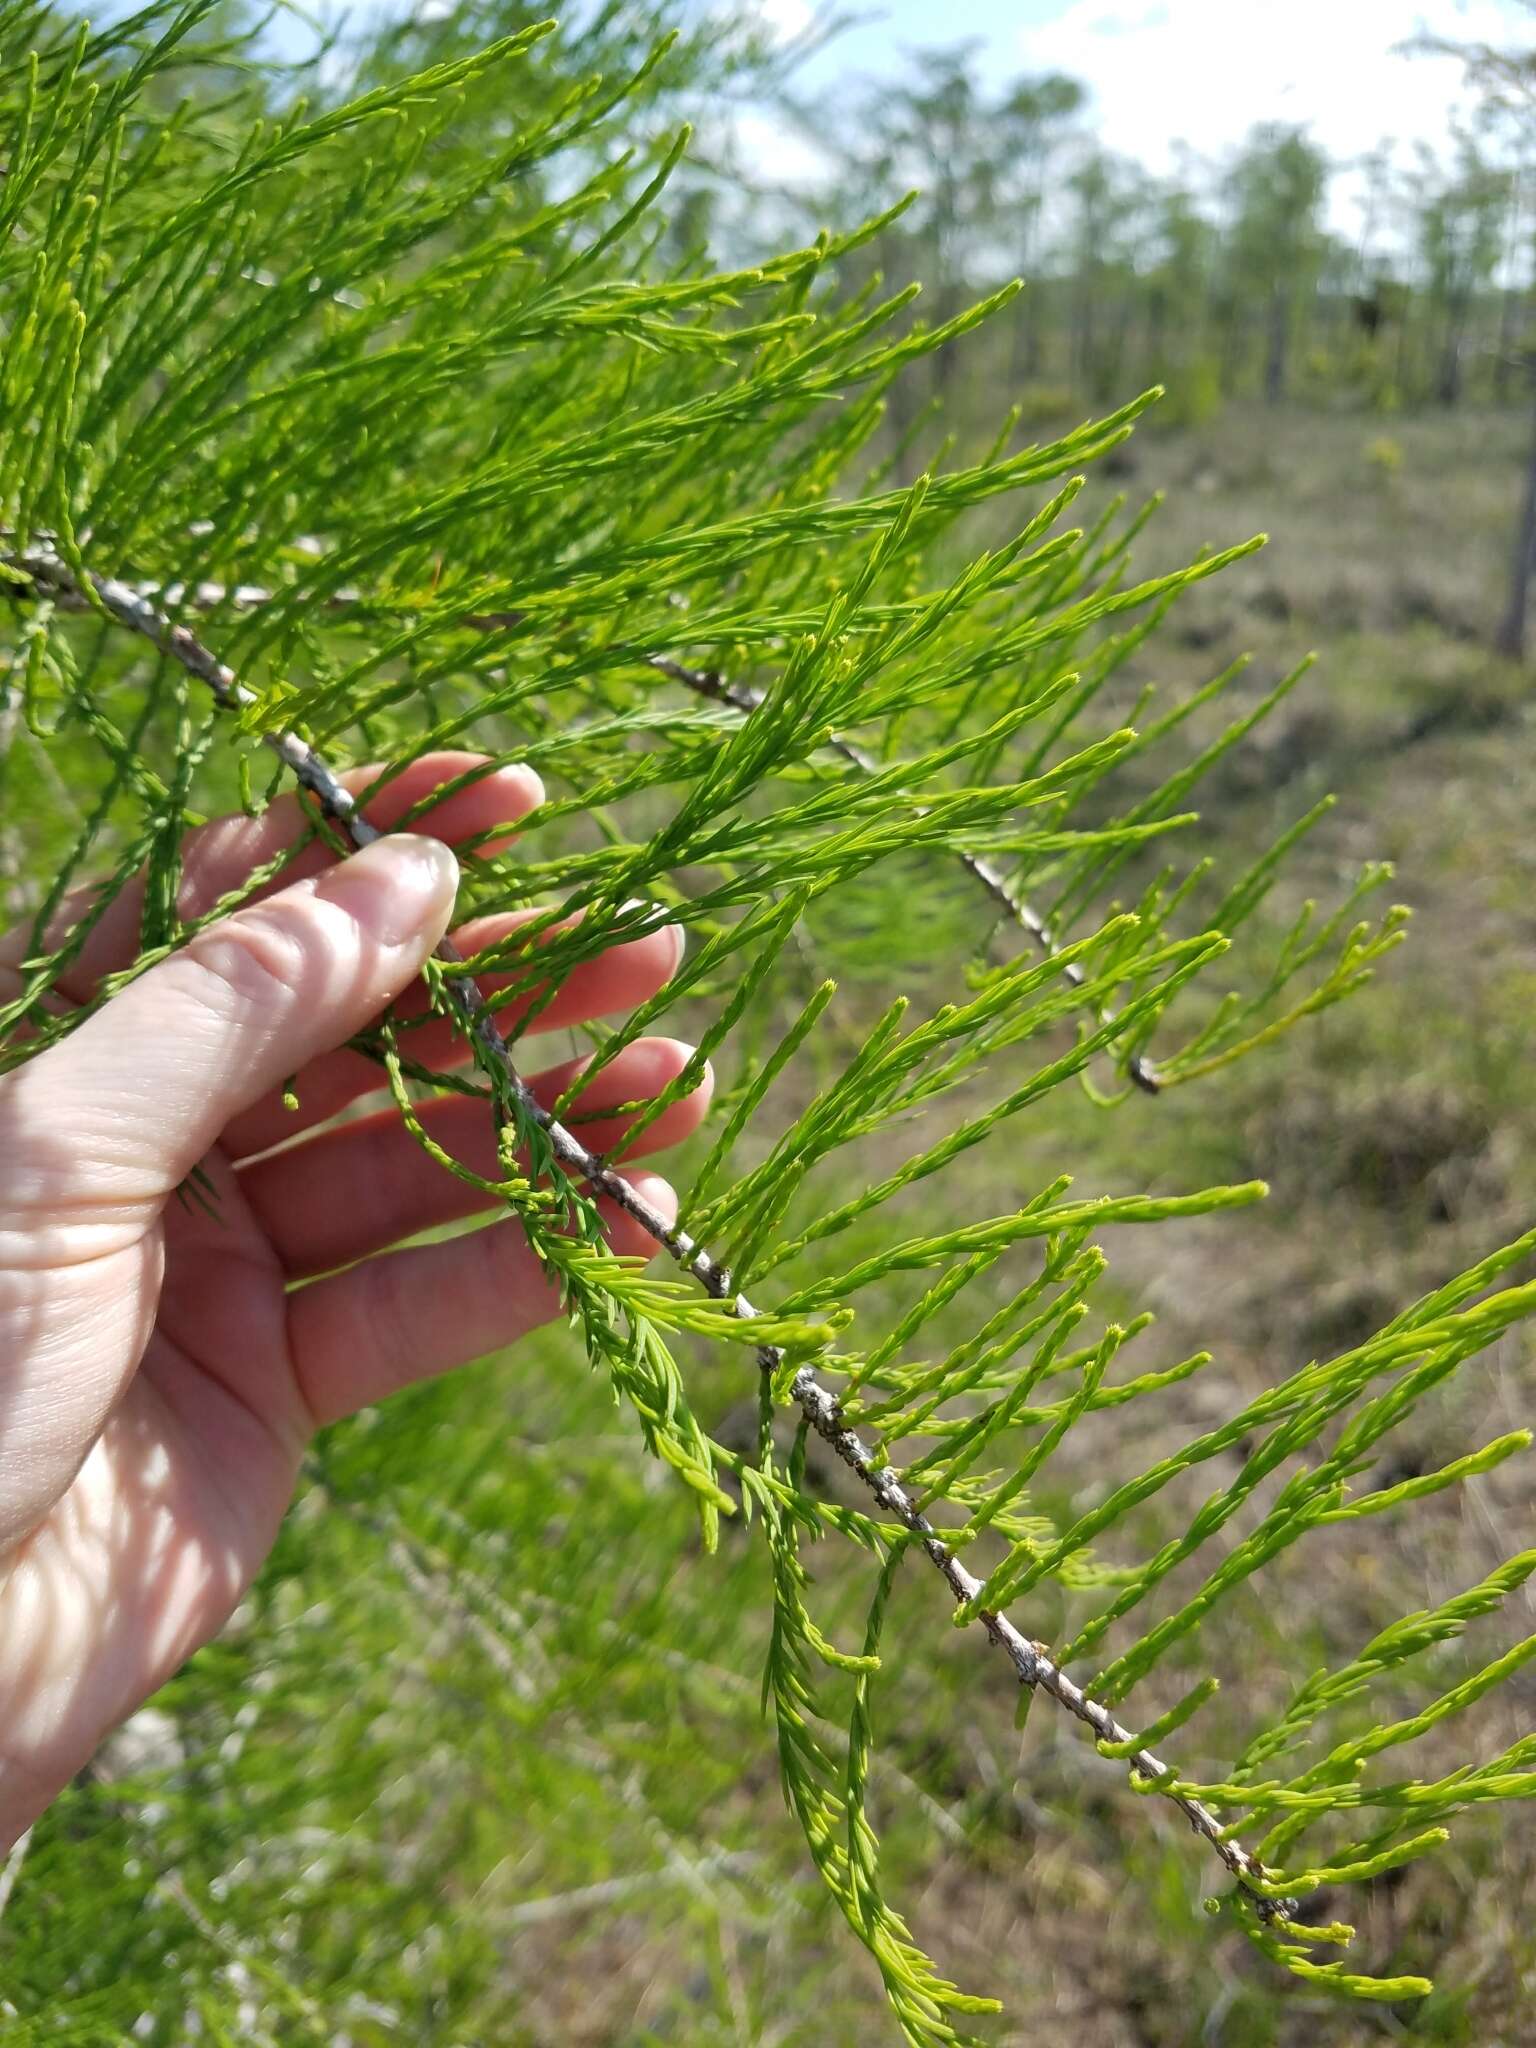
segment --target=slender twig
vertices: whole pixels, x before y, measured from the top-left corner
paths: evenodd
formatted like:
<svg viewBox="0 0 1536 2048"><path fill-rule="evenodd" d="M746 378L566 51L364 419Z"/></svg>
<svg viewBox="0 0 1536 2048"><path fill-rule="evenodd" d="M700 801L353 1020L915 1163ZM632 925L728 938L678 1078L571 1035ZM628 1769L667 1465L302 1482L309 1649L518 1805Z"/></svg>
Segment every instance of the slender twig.
<svg viewBox="0 0 1536 2048"><path fill-rule="evenodd" d="M541 1924L568 1914L613 1905L638 1896L651 1896L658 1886L681 1885L690 1888L719 1876L751 1876L760 1860L751 1852L713 1852L693 1862L685 1861L681 1868L675 1859L668 1859L671 1867L607 1879L586 1886L524 1900L493 1911L495 1920L504 1927L513 1928Z"/></svg>
<svg viewBox="0 0 1536 2048"><path fill-rule="evenodd" d="M29 1827L15 1842L0 1865L0 1918L3 1916L27 1855L34 1830Z"/></svg>
<svg viewBox="0 0 1536 2048"><path fill-rule="evenodd" d="M968 851L960 851L958 859L1012 921L1019 925L1047 958L1055 958L1059 948L1048 927L1027 901L1016 896L1002 872L982 857ZM749 716L763 703L763 693L742 684L730 682L714 669L698 669L663 654L645 657L648 666L696 693L729 705ZM827 746L864 774L879 774L881 764L857 743L838 733L827 735ZM1158 1094L1162 1086L1150 1062L1135 1053L1127 1064L1127 1074L1135 1085L1150 1094ZM1075 987L1083 987L1087 978L1077 961L1063 962L1062 977ZM1113 1022L1113 1011L1101 1012L1101 1023Z"/></svg>
<svg viewBox="0 0 1536 2048"><path fill-rule="evenodd" d="M11 683L0 673L0 789L7 778L10 752L21 722L22 698L20 685ZM19 837L14 828L0 828L0 891L10 899L6 908L17 910L22 894L18 874Z"/></svg>
<svg viewBox="0 0 1536 2048"><path fill-rule="evenodd" d="M181 1870L175 1868L157 1880L154 1893L175 1906L203 1939L243 1972L250 1984L262 1983L315 2029L317 2039L333 2039L327 2015L311 1996L293 1981L288 1962L276 1963L252 1947L241 1943L193 1898Z"/></svg>
<svg viewBox="0 0 1536 2048"><path fill-rule="evenodd" d="M519 1114L540 1130L558 1164L633 1219L716 1299L745 1321L760 1313L733 1285L730 1272L686 1232L670 1224L632 1185L539 1104L516 1067L509 1047L473 978L456 972L443 981L479 1063L515 1100ZM42 592L70 608L100 607L205 683L221 708L246 709L258 699L190 630L160 614L149 600L118 580L89 573L95 605L64 562L49 549L33 549L6 558ZM826 1442L883 1510L913 1536L960 1606L973 1603L983 1588L908 1494L898 1469L881 1463L844 1420L837 1397L803 1366L791 1381L790 1395L808 1425ZM973 1617L1008 1660L1021 1684L1047 1694L1102 1741L1124 1746L1138 1741L1107 1708L1088 1696L1052 1659L1045 1645L1026 1638L1005 1615L980 1607ZM261 736L356 849L384 836L358 812L356 801L306 740L286 729ZM1266 1922L1284 1917L1293 1903L1265 1896L1268 1874L1203 1801L1171 1790L1167 1796L1242 1888L1255 1912ZM1126 1756L1133 1774L1145 1781L1171 1780L1177 1773L1144 1746ZM785 1362L780 1348L766 1344L756 1351L761 1371L776 1378ZM445 939L436 956L450 966L462 966L462 955Z"/></svg>
<svg viewBox="0 0 1536 2048"><path fill-rule="evenodd" d="M255 609L270 603L274 593L262 585L227 585L213 581L157 583L138 580L128 586L137 596L176 609L187 603L205 611L230 603L242 609ZM956 856L1008 919L1020 927L1046 958L1055 958L1060 949L1047 924L1026 900L1016 895L1002 872L981 856L963 850ZM763 692L729 680L716 669L694 667L664 653L642 656L646 666L695 693L749 715L761 707ZM527 614L516 609L463 615L460 625L482 632L510 631L525 622ZM866 750L842 734L827 735L828 747L864 774L880 773L880 765ZM1162 1086L1152 1062L1137 1052L1126 1063L1127 1076L1143 1093L1159 1094ZM326 598L328 608L348 609L363 602L360 592L344 587ZM1082 988L1087 978L1079 963L1067 960L1060 971L1071 986ZM1100 1012L1100 1023L1113 1022L1113 1010ZM319 552L319 542L307 544Z"/></svg>

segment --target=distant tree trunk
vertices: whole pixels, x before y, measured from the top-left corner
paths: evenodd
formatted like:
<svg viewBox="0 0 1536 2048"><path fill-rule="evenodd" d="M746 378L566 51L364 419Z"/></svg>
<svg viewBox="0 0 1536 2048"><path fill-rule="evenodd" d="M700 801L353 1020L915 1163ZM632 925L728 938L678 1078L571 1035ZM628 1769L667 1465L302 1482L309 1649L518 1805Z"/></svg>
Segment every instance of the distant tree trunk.
<svg viewBox="0 0 1536 2048"><path fill-rule="evenodd" d="M896 377L887 394L887 415L891 436L898 449L895 472L900 483L907 485L915 481L916 467L912 449L905 444L915 422L917 402L915 379Z"/></svg>
<svg viewBox="0 0 1536 2048"><path fill-rule="evenodd" d="M1522 659L1525 653L1530 585L1533 571L1536 567L1536 404L1533 403L1531 433L1522 506L1511 563L1510 583L1506 608L1495 637L1496 650L1512 659ZM1525 367L1528 381L1536 386L1536 365L1528 356Z"/></svg>
<svg viewBox="0 0 1536 2048"><path fill-rule="evenodd" d="M1403 401L1412 387L1411 380L1414 373L1414 309L1411 303L1404 306L1398 325L1393 374L1395 394L1399 402Z"/></svg>
<svg viewBox="0 0 1536 2048"><path fill-rule="evenodd" d="M1044 272L1037 258L1039 246L1039 219L1043 197L1036 183L1029 190L1024 201L1024 229L1020 245L1019 272L1026 289L1013 304L1010 369L1015 396L1022 385L1039 378L1042 358L1042 299L1045 288Z"/></svg>
<svg viewBox="0 0 1536 2048"><path fill-rule="evenodd" d="M931 357L931 384L934 395L942 401L947 401L952 389L958 361L955 345L951 343L939 348ZM945 325L960 312L963 301L961 290L956 284L946 281L940 283L935 294L935 325Z"/></svg>
<svg viewBox="0 0 1536 2048"><path fill-rule="evenodd" d="M1219 381L1223 396L1231 398L1237 391L1241 369L1244 343L1246 336L1246 323L1236 304L1232 303L1225 308L1221 320L1219 358Z"/></svg>
<svg viewBox="0 0 1536 2048"><path fill-rule="evenodd" d="M1038 279L1028 279L1024 290L1015 301L1011 340L1011 379L1015 398L1023 385L1038 377L1040 364L1040 336L1039 303L1042 284Z"/></svg>
<svg viewBox="0 0 1536 2048"><path fill-rule="evenodd" d="M1515 362L1517 328L1519 324L1520 294L1512 288L1506 288L1500 295L1499 335L1494 364L1494 397L1497 404L1507 403Z"/></svg>
<svg viewBox="0 0 1536 2048"><path fill-rule="evenodd" d="M1271 293L1270 299L1265 372L1265 401L1272 405L1280 403L1285 396L1289 326L1287 298L1283 284L1277 279Z"/></svg>
<svg viewBox="0 0 1536 2048"><path fill-rule="evenodd" d="M1436 383L1436 398L1438 403L1446 408L1454 407L1461 399L1463 384L1462 349L1467 308L1455 300L1448 308L1446 328Z"/></svg>
<svg viewBox="0 0 1536 2048"><path fill-rule="evenodd" d="M1096 325L1095 282L1090 273L1085 272L1080 284L1075 312L1075 339L1076 377L1079 390L1091 392L1095 389L1096 357Z"/></svg>
<svg viewBox="0 0 1536 2048"><path fill-rule="evenodd" d="M1146 337L1148 367L1152 374L1161 379L1167 365L1168 296L1162 285L1155 285L1149 295L1147 307Z"/></svg>
<svg viewBox="0 0 1536 2048"><path fill-rule="evenodd" d="M1031 379L1039 378L1043 374L1045 362L1045 339L1048 315L1039 301L1045 289L1042 282L1035 307L1032 309L1024 331L1024 367L1026 376Z"/></svg>
<svg viewBox="0 0 1536 2048"><path fill-rule="evenodd" d="M1136 311L1134 295L1127 289L1112 310L1106 340L1097 347L1095 358L1093 395L1098 402L1106 402L1119 387L1122 376L1122 364L1127 340L1131 337Z"/></svg>

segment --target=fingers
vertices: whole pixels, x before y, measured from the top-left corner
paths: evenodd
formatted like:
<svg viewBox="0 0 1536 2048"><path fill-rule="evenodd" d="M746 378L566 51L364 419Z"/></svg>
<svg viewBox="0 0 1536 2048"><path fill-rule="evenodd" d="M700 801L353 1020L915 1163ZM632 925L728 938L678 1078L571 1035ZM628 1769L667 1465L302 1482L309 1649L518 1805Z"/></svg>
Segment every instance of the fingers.
<svg viewBox="0 0 1536 2048"><path fill-rule="evenodd" d="M239 1172L240 1189L291 1278L302 1278L362 1259L409 1236L488 1209L492 1198L450 1174L425 1153L395 1111L389 1111L337 1127L303 1144L257 1160ZM634 1118L601 1112L655 1097L684 1071L693 1049L673 1039L638 1040L598 1074L574 1105L575 1127L589 1149L622 1161L624 1136ZM492 1118L481 1100L453 1098L428 1103L420 1113L424 1128L455 1158L486 1179L500 1175ZM648 1154L677 1144L699 1126L708 1109L713 1081L707 1069L699 1087L669 1106L639 1137L638 1154ZM553 1067L529 1083L541 1104L548 1108L581 1072L582 1060Z"/></svg>
<svg viewBox="0 0 1536 2048"><path fill-rule="evenodd" d="M534 1255L520 1226L510 1220L439 1244L407 1248L350 1268L298 1291L289 1298L289 1345L298 1387L317 1426L338 1419L410 1385L507 1346L563 1312L559 1292ZM645 1255L655 1247L642 1227L605 1201L600 1203L609 1244L620 1254ZM676 1197L667 1182L646 1173L633 1177L637 1191L670 1224L676 1217Z"/></svg>
<svg viewBox="0 0 1536 2048"><path fill-rule="evenodd" d="M53 1197L73 1216L84 1204L125 1226L179 1183L236 1114L337 1041L362 1029L413 977L446 928L454 899L458 868L447 848L428 838L405 834L384 838L350 859L212 925L124 990L63 1042L13 1076L2 1105L12 1128L0 1154L17 1162L22 1194L34 1211Z"/></svg>
<svg viewBox="0 0 1536 2048"><path fill-rule="evenodd" d="M664 926L613 947L573 969L538 1016L535 1030L550 1031L626 1013L658 993L677 969L683 949L683 935L676 926ZM285 1108L281 1091L274 1090L232 1124L221 1141L228 1157L244 1160L324 1123L350 1102L381 1089L383 1077L377 1062L344 1046L319 1058L294 1078L299 1110ZM410 1059L433 1068L451 1068L465 1062L470 1052L459 1028L448 1018L433 1017L401 1033L401 1049ZM466 956L500 943L537 915L524 912L475 919L454 933L454 942ZM403 996L393 1012L401 1021L422 1017L427 1005L424 987L418 982ZM534 999L529 994L497 1014L505 1030L527 1013ZM489 996L513 981L511 974L477 976L481 990Z"/></svg>
<svg viewBox="0 0 1536 2048"><path fill-rule="evenodd" d="M201 916L304 836L310 821L295 793L277 797L257 819L234 813L190 832L185 842L177 911L187 921ZM501 767L441 800L409 829L451 844L517 824L543 801L543 785L534 770L516 765ZM103 977L130 966L139 953L144 884L140 876L112 901L60 979L59 988L76 1004L89 999ZM363 805L365 816L380 829L389 829L432 792L485 761L483 755L445 750L416 760ZM335 864L336 854L315 840L257 893L255 901ZM43 943L55 948L97 900L95 887L72 891L54 918ZM31 928L23 925L0 938L0 971L27 957ZM382 773L376 765L350 770L338 778L353 795L363 795Z"/></svg>

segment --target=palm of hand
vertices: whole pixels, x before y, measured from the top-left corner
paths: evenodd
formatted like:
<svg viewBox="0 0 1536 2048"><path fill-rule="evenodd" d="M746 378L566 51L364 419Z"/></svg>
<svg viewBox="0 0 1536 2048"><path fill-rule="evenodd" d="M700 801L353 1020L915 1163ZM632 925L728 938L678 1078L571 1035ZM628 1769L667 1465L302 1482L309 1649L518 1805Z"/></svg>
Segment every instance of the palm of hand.
<svg viewBox="0 0 1536 2048"><path fill-rule="evenodd" d="M0 1404L0 1516L0 1845L15 1836L112 1728L221 1626L271 1547L313 1428L414 1381L505 1345L554 1312L553 1298L515 1227L385 1250L485 1206L481 1197L426 1159L392 1110L330 1121L379 1083L376 1067L339 1044L397 996L405 1013L424 1004L413 974L447 922L453 865L396 839L338 868L313 846L290 866L282 893L209 931L0 1086L0 1350L10 1362ZM539 1018L545 1028L628 1009L662 984L678 961L677 934L661 928L576 969ZM274 805L262 820L222 819L189 844L181 910L194 916L297 834L298 810ZM432 832L461 839L511 824L539 799L535 777L508 769L448 797L431 815ZM629 1046L582 1098L587 1112L642 1100L676 1077L688 1048L653 1038ZM63 993L79 1001L134 953L138 906L119 897L76 958ZM486 1174L495 1170L489 1121L476 1100L431 1103L424 1114L445 1146ZM415 764L369 810L386 825L470 760L438 756ZM676 1143L703 1115L704 1089L668 1109L639 1141L645 1151ZM419 1022L419 1057L445 1065L457 1055L447 1025ZM628 1218L610 1217L610 1239L624 1252L652 1248ZM587 1126L595 1150L623 1145L623 1114ZM468 928L468 949L501 937L519 920L501 916ZM551 1102L578 1070L568 1061L533 1084ZM300 1111L283 1108L281 1081L295 1072ZM0 982L25 955L13 936ZM657 1181L646 1192L666 1211L671 1191Z"/></svg>

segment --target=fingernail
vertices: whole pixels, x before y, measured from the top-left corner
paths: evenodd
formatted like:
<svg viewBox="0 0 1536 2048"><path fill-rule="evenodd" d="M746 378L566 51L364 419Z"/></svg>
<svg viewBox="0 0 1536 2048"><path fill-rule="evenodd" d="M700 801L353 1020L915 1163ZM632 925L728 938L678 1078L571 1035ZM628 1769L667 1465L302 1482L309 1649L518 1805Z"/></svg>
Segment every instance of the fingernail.
<svg viewBox="0 0 1536 2048"><path fill-rule="evenodd" d="M520 818L543 804L546 799L546 786L536 770L526 764L519 763L506 766L496 772L490 780L516 793Z"/></svg>
<svg viewBox="0 0 1536 2048"><path fill-rule="evenodd" d="M668 1036L657 1036L650 1038L647 1042L657 1047L670 1047L680 1067L685 1067L696 1056L697 1047L688 1041Z"/></svg>
<svg viewBox="0 0 1536 2048"><path fill-rule="evenodd" d="M459 866L450 849L440 841L410 833L387 834L324 874L317 883L317 893L341 905L378 941L392 947L423 940L429 948L443 935L452 912L459 879Z"/></svg>
<svg viewBox="0 0 1536 2048"><path fill-rule="evenodd" d="M678 1197L675 1190L669 1182L660 1176L652 1173L639 1173L626 1176L634 1190L670 1229L675 1225L679 1209Z"/></svg>

